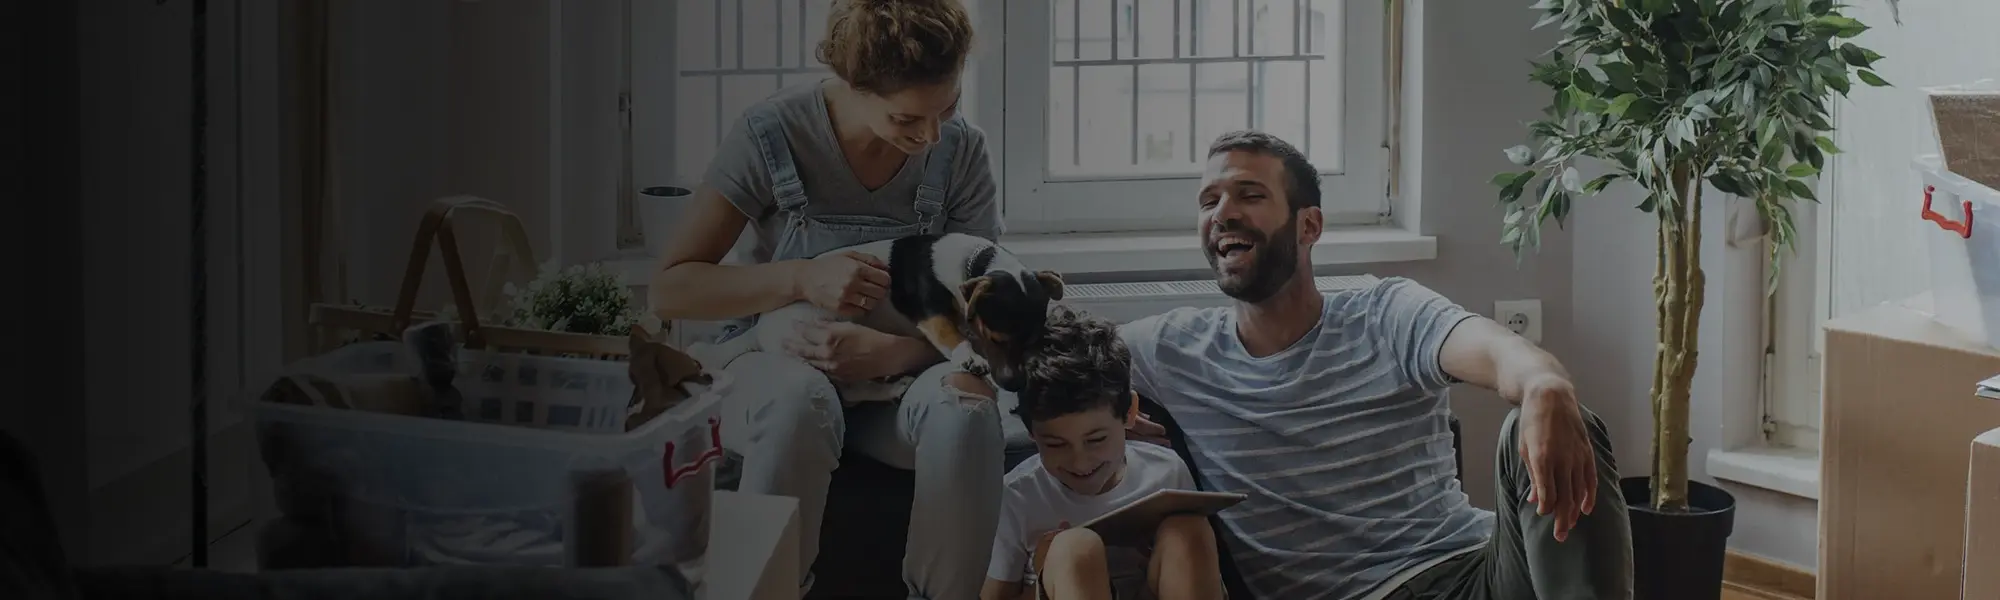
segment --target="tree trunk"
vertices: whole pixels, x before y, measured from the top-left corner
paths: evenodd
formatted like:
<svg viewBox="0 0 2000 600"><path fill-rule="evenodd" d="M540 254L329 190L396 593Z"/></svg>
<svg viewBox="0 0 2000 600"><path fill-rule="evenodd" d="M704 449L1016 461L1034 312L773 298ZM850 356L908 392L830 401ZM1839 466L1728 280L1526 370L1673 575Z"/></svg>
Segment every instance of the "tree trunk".
<svg viewBox="0 0 2000 600"><path fill-rule="evenodd" d="M1653 508L1663 511L1684 511L1687 507L1689 433L1691 387L1697 364L1700 314L1705 304L1705 278L1700 262L1702 191L1695 167L1676 167L1673 177L1675 203L1661 215L1659 271L1655 278L1656 303L1661 317L1653 396L1655 427L1653 446Z"/></svg>

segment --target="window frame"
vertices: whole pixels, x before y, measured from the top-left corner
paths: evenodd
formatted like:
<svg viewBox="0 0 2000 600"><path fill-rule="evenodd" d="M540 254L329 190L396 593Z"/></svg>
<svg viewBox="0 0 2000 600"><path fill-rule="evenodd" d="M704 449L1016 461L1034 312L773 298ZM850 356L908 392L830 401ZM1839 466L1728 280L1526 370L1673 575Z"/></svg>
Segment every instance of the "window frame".
<svg viewBox="0 0 2000 600"><path fill-rule="evenodd" d="M1765 445L1818 451L1822 405L1824 335L1821 325L1831 317L1832 253L1822 251L1823 244L1831 240L1832 211L1826 207L1839 201L1830 162L1827 169L1814 184L1821 203L1801 202L1793 206L1797 235L1792 253L1785 257L1775 290L1768 303L1768 379L1760 414L1762 437Z"/></svg>
<svg viewBox="0 0 2000 600"><path fill-rule="evenodd" d="M1053 32L1049 26L1053 3L980 0L980 4L1003 4L982 12L1001 15L1005 23L998 55L1003 74L985 76L985 82L1002 87L999 126L985 114L980 124L989 134L1000 129L1005 216L1010 233L1081 233L1155 231L1187 228L1189 219L1180 198L1190 198L1199 175L1100 177L1083 180L1051 176L1047 164L1049 73ZM1389 45L1389 31L1390 12L1383 4L1335 2L1341 12L1344 108L1342 165L1322 173L1323 199L1327 227L1392 224L1397 213L1389 186L1395 175L1391 169L1389 68L1397 61L1383 57L1385 47L1399 55L1402 48ZM1134 199L1157 199L1135 208Z"/></svg>

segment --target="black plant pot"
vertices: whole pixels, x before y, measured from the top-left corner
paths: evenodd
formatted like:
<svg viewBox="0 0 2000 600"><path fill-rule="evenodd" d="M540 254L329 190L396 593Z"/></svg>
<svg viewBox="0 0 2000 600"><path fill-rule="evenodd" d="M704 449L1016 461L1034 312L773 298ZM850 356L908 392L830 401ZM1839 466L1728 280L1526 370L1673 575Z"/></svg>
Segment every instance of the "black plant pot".
<svg viewBox="0 0 2000 600"><path fill-rule="evenodd" d="M1634 586L1636 600L1720 600L1728 539L1733 531L1736 502L1731 494L1717 487L1691 481L1688 486L1689 506L1687 512L1661 512L1651 506L1652 479L1648 477L1621 478L1621 489L1627 503L1633 538Z"/></svg>

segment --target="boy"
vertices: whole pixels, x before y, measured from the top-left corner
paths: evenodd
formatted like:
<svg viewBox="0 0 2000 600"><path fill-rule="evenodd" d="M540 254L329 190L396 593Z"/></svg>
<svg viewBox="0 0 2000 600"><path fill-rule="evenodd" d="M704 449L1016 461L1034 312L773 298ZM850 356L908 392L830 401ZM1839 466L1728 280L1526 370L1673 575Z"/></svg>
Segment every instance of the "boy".
<svg viewBox="0 0 2000 600"><path fill-rule="evenodd" d="M1129 354L1113 324L1060 305L1050 306L1045 335L1025 361L1028 379L1015 410L1036 442L1038 452L1006 476L999 524L981 600L1059 600L1108 599L1215 600L1223 597L1214 536L1205 517L1184 514L1163 520L1149 549L1107 547L1092 530L1072 527L1164 489L1197 489L1188 469L1173 450L1150 443L1126 443L1125 430L1136 410L1136 397L1129 386Z"/></svg>

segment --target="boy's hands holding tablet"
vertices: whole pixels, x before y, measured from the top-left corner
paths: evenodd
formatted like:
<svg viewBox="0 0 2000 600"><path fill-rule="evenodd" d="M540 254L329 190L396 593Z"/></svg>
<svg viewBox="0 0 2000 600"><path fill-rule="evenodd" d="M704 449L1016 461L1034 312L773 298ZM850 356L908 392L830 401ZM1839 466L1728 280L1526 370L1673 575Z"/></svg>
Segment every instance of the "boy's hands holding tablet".
<svg viewBox="0 0 2000 600"><path fill-rule="evenodd" d="M1163 489L1087 522L1081 526L1097 532L1107 546L1149 547L1161 523L1171 516L1182 514L1212 515L1243 501L1247 496L1242 494L1174 489Z"/></svg>

